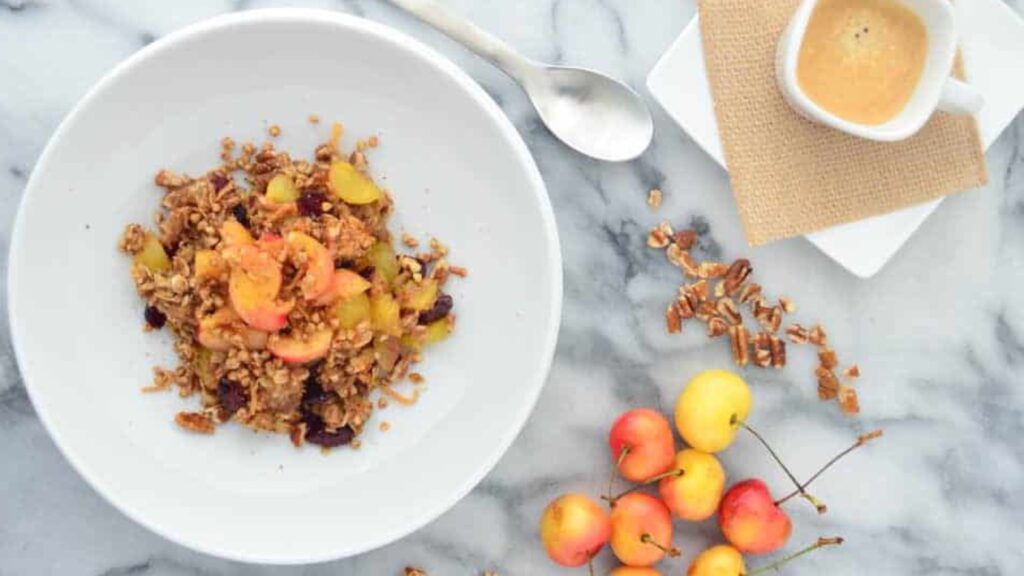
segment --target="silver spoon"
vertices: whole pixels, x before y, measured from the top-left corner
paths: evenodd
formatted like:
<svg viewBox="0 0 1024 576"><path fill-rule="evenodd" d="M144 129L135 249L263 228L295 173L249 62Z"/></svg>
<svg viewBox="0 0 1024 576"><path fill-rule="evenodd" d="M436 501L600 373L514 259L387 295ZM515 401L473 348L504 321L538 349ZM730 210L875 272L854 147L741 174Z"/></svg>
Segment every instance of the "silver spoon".
<svg viewBox="0 0 1024 576"><path fill-rule="evenodd" d="M653 121L649 110L637 93L625 85L603 74L588 69L545 65L522 56L504 42L444 8L433 0L389 0L416 16L489 61L517 81L527 94L547 128L565 144L583 154L600 160L623 161L636 158L646 150L653 136Z"/></svg>

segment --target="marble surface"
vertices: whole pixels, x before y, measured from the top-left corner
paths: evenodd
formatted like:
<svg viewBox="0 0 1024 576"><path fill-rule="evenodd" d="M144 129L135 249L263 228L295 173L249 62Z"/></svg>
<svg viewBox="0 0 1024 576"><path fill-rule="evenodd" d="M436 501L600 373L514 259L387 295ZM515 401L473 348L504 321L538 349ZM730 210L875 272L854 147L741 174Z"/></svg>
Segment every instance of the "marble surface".
<svg viewBox="0 0 1024 576"><path fill-rule="evenodd" d="M33 413L12 355L6 322L0 328L0 575L79 574L129 575L286 574L397 575L409 563L443 576L495 570L504 575L564 574L546 559L536 539L536 522L546 501L566 490L598 493L610 466L604 439L613 416L629 407L645 405L669 409L685 378L706 367L729 365L727 349L692 332L681 337L665 335L661 316L679 278L660 255L644 247L645 229L662 218L701 229L704 253L725 259L747 254L761 282L795 299L801 320L826 323L843 357L859 362L865 375L860 386L864 416L850 421L816 399L809 358L797 358L785 372L749 372L758 404L751 420L788 458L798 475L806 475L858 432L884 426L885 440L856 454L822 479L815 492L830 504L831 513L819 518L807 506L793 505L794 546L820 535L843 534L848 543L785 570L790 574L1006 574L1019 572L1024 559L1024 298L1024 120L1019 117L988 153L991 185L947 200L879 276L860 282L800 239L751 250L744 246L726 175L656 108L656 138L650 151L637 162L615 166L588 161L562 147L539 125L523 95L506 78L450 41L378 0L311 0L289 3L351 12L395 26L440 49L477 79L508 113L534 153L554 202L565 256L565 306L557 358L539 405L519 439L493 472L462 502L427 528L386 548L352 559L317 566L284 568L248 566L192 553L141 528L103 501L65 462ZM0 0L0 263L6 267L6 249L19 197L37 156L59 122L79 97L114 64L166 32L219 13L287 3L252 1ZM446 0L447 4L539 59L597 67L642 88L646 73L695 12L694 0ZM751 440L744 438L722 458L732 478L760 475L779 491L787 489L786 479ZM689 557L717 536L714 524L678 526L676 541ZM653 214L643 200L652 185L665 190L665 205ZM663 564L665 574L683 573L684 560ZM604 574L613 564L605 551L597 565Z"/></svg>

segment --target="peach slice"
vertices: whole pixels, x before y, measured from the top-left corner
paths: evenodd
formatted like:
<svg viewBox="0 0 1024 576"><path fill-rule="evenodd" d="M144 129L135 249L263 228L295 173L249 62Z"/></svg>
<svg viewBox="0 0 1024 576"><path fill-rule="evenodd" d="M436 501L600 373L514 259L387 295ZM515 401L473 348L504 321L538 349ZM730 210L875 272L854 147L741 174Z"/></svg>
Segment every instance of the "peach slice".
<svg viewBox="0 0 1024 576"><path fill-rule="evenodd" d="M266 190L266 198L273 202L281 204L296 201L301 194L290 176L283 174L276 175L268 182Z"/></svg>
<svg viewBox="0 0 1024 576"><path fill-rule="evenodd" d="M225 256L234 265L229 280L229 298L234 310L250 328L271 332L284 328L287 321L287 315L293 306L289 303L281 303L276 300L282 281L280 265L271 255L251 245L233 247Z"/></svg>
<svg viewBox="0 0 1024 576"><path fill-rule="evenodd" d="M428 310L433 307L439 293L439 289L437 280L430 278L426 278L420 283L409 283L403 286L399 296L403 308L420 312Z"/></svg>
<svg viewBox="0 0 1024 576"><path fill-rule="evenodd" d="M236 220L231 219L225 221L220 228L220 233L223 245L225 247L246 245L253 244L254 240L249 231Z"/></svg>
<svg viewBox="0 0 1024 576"><path fill-rule="evenodd" d="M396 300L389 294L384 293L377 295L370 296L370 311L371 323L376 331L395 336L401 335L400 312L400 307Z"/></svg>
<svg viewBox="0 0 1024 576"><path fill-rule="evenodd" d="M208 316L199 319L197 334L197 339L202 346L210 350L219 351L228 351L231 347L231 343L224 331L237 321L238 317L231 308L224 307Z"/></svg>
<svg viewBox="0 0 1024 576"><path fill-rule="evenodd" d="M142 249L134 256L133 261L135 264L144 266L153 272L162 272L171 268L171 262L163 246L157 237L147 232L144 236Z"/></svg>
<svg viewBox="0 0 1024 576"><path fill-rule="evenodd" d="M305 272L300 284L303 295L307 300L315 300L321 296L330 288L334 275L334 266L332 257L328 249L312 237L300 232L294 231L287 235L287 245L294 254L302 254L297 263L301 265Z"/></svg>
<svg viewBox="0 0 1024 576"><path fill-rule="evenodd" d="M270 337L267 345L269 350L273 355L290 364L300 364L310 362L324 357L330 349L334 333L328 329L315 332L306 339L274 335Z"/></svg>
<svg viewBox="0 0 1024 576"><path fill-rule="evenodd" d="M194 269L197 278L201 280L213 280L218 278L227 272L227 265L218 253L213 250L199 250L195 253L194 260Z"/></svg>
<svg viewBox="0 0 1024 576"><path fill-rule="evenodd" d="M345 300L340 301L334 308L334 312L338 320L341 327L345 329L350 329L354 328L363 322L369 321L371 316L371 311L370 300L366 293L362 293Z"/></svg>
<svg viewBox="0 0 1024 576"><path fill-rule="evenodd" d="M346 203L356 205L370 204L383 198L383 193L369 178L347 162L341 161L335 161L330 166L328 175L329 185L333 193Z"/></svg>
<svg viewBox="0 0 1024 576"><path fill-rule="evenodd" d="M371 286L370 282L358 274L349 270L343 269L335 269L331 284L327 291L315 300L314 304L321 306L326 306L338 301L345 300L362 293L366 292Z"/></svg>
<svg viewBox="0 0 1024 576"><path fill-rule="evenodd" d="M260 249L268 253L276 259L279 260L286 249L286 244L283 238L277 235L268 233L265 233L260 236L256 243Z"/></svg>
<svg viewBox="0 0 1024 576"><path fill-rule="evenodd" d="M396 254L391 246L385 242L378 242L369 249L366 256L369 263L380 276L390 285L399 273L399 266Z"/></svg>

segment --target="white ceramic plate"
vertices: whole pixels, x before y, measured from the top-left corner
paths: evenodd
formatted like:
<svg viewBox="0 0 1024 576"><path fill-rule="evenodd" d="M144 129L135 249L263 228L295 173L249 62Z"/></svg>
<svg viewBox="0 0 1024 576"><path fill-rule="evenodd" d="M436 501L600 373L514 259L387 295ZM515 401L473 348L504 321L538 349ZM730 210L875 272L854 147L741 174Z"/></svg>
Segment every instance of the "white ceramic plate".
<svg viewBox="0 0 1024 576"><path fill-rule="evenodd" d="M496 105L469 77L429 48L394 31L358 18L318 11L276 10L251 12L213 19L166 37L129 59L104 78L69 115L44 151L27 186L13 236L9 273L10 319L18 361L37 412L66 457L94 488L130 517L174 541L211 554L253 562L300 563L343 557L384 545L428 523L459 500L490 471L524 425L546 378L556 341L561 305L561 267L557 232L543 182L524 143ZM339 449L325 457L317 448L294 449L285 437L256 434L231 424L208 438L183 432L172 423L175 412L191 405L172 394L140 394L155 364L174 364L166 333L142 333L142 307L129 278L129 262L115 247L125 223L150 220L160 197L151 180L161 166L198 174L216 162L221 136L262 139L268 122L282 126L281 147L309 155L335 119L345 122L348 147L356 135L381 134L382 146L371 154L371 165L396 198L397 214L392 229L439 236L450 245L453 262L469 267L470 276L452 286L459 322L453 338L430 350L419 370L426 376L427 391L414 407L393 406L375 415L360 450ZM314 111L325 120L317 127L305 120ZM392 422L389 433L377 431L381 419Z"/></svg>
<svg viewBox="0 0 1024 576"><path fill-rule="evenodd" d="M1024 107L1024 24L1016 13L1000 0L971 0L955 2L968 80L984 94L985 106L977 116L983 144L987 148ZM648 76L648 87L654 97L677 123L720 165L725 166L710 90L707 81L698 20L694 18ZM942 200L935 200L886 214L824 230L805 236L816 246L855 275L866 279L878 272L935 209Z"/></svg>

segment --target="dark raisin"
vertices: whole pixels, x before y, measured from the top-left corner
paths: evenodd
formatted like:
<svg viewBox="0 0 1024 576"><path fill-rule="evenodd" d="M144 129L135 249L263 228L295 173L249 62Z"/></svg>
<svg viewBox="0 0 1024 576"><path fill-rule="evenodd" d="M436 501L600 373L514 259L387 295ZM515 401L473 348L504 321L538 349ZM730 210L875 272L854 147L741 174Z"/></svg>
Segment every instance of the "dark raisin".
<svg viewBox="0 0 1024 576"><path fill-rule="evenodd" d="M419 324L429 324L446 317L453 307L453 300L451 296L447 294L442 294L437 299L432 308L420 314L419 319Z"/></svg>
<svg viewBox="0 0 1024 576"><path fill-rule="evenodd" d="M322 206L327 200L326 196L321 191L305 191L296 202L297 208L301 215L313 218L320 216L323 212Z"/></svg>
<svg viewBox="0 0 1024 576"><path fill-rule="evenodd" d="M226 176L220 173L214 173L208 178L216 191L219 191L223 188L228 184L229 180Z"/></svg>
<svg viewBox="0 0 1024 576"><path fill-rule="evenodd" d="M347 269L352 270L355 266L355 262L351 260L339 258L335 260L335 269Z"/></svg>
<svg viewBox="0 0 1024 576"><path fill-rule="evenodd" d="M366 268L360 271L360 275L369 280L372 280L375 271L375 267L371 266L367 266Z"/></svg>
<svg viewBox="0 0 1024 576"><path fill-rule="evenodd" d="M236 220L246 228L249 228L251 224L249 218L248 213L245 206L241 203L235 205L232 209L232 213Z"/></svg>
<svg viewBox="0 0 1024 576"><path fill-rule="evenodd" d="M306 381L305 384L302 402L304 406L309 406L324 403L331 399L333 393L324 390L315 375L311 375Z"/></svg>
<svg viewBox="0 0 1024 576"><path fill-rule="evenodd" d="M155 329L160 329L165 325L166 319L166 315L153 306L148 306L145 308L144 315L145 319L148 325Z"/></svg>
<svg viewBox="0 0 1024 576"><path fill-rule="evenodd" d="M238 383L226 378L221 378L217 388L219 401L222 407L227 413L228 417L232 416L240 409L246 405L248 401L246 394L242 386Z"/></svg>
<svg viewBox="0 0 1024 576"><path fill-rule="evenodd" d="M321 418L315 414L307 412L304 416L306 427L305 440L310 443L319 445L324 447L331 448L347 444L351 442L354 437L354 432L350 427L346 426L334 431L327 431Z"/></svg>

